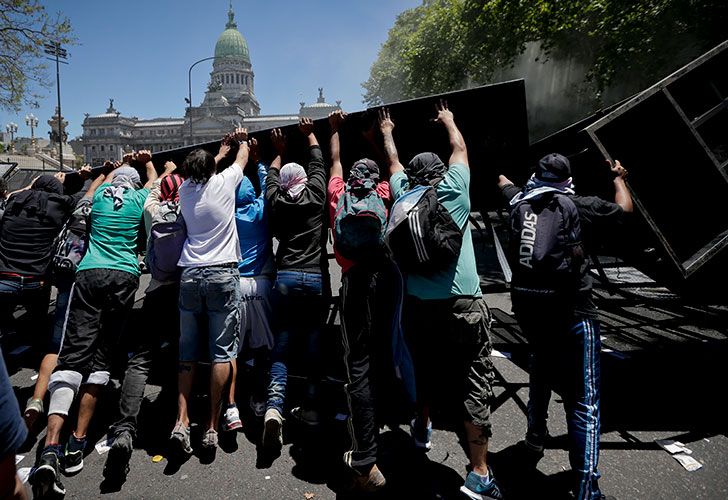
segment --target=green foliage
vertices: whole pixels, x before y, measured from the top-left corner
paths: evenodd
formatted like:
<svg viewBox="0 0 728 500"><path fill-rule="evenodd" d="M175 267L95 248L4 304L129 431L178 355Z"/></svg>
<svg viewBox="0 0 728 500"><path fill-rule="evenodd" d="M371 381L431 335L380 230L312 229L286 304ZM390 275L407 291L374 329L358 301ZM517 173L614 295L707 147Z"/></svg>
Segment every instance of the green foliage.
<svg viewBox="0 0 728 500"><path fill-rule="evenodd" d="M44 43L56 41L66 45L76 42L71 33L70 21L59 13L54 17L50 17L38 0L0 0L0 76L0 108L18 112L23 104L37 107L37 100L41 97L35 89L49 86L51 82L47 80L46 65L42 62Z"/></svg>
<svg viewBox="0 0 728 500"><path fill-rule="evenodd" d="M597 95L621 78L637 79L639 84L648 84L726 38L728 19L728 1L720 0L427 0L422 5L399 15L371 70L370 77L364 85L364 102L370 105L461 88L471 83L488 83L497 69L510 67L530 42L539 42L547 57L569 56L588 66L587 80Z"/></svg>

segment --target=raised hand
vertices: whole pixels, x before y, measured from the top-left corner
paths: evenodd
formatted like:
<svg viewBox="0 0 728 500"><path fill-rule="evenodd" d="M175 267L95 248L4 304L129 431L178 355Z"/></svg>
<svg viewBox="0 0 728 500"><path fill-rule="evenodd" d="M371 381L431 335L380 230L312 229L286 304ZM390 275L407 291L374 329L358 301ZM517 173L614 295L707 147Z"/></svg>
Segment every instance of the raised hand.
<svg viewBox="0 0 728 500"><path fill-rule="evenodd" d="M85 180L91 177L92 173L92 168L89 164L85 164L79 171L79 175L80 173L81 178Z"/></svg>
<svg viewBox="0 0 728 500"><path fill-rule="evenodd" d="M227 142L224 138L221 142L218 153L216 157L217 160L221 159L225 157L229 154L229 153L231 149L230 141L233 139L228 138Z"/></svg>
<svg viewBox="0 0 728 500"><path fill-rule="evenodd" d="M278 155L283 156L286 149L286 140L282 133L280 129L276 128L271 131L271 140L272 144Z"/></svg>
<svg viewBox="0 0 728 500"><path fill-rule="evenodd" d="M257 165L260 159L260 153L258 144L256 138L250 138L248 142L249 142L249 149L250 147L249 155L251 162L255 165Z"/></svg>
<svg viewBox="0 0 728 500"><path fill-rule="evenodd" d="M385 107L378 109L378 117L379 127L382 134L391 133L395 126L393 121L390 116L389 109Z"/></svg>
<svg viewBox="0 0 728 500"><path fill-rule="evenodd" d="M170 174L176 170L177 168L176 164L170 160L170 161L165 162L164 167L164 173L166 174Z"/></svg>
<svg viewBox="0 0 728 500"><path fill-rule="evenodd" d="M341 110L337 110L329 113L328 118L329 123L332 132L338 132L341 125L344 121L346 117L346 113Z"/></svg>
<svg viewBox="0 0 728 500"><path fill-rule="evenodd" d="M624 179L628 175L628 171L621 164L619 160L617 160L613 163L609 160L607 160L608 165L610 166L610 170L619 178Z"/></svg>
<svg viewBox="0 0 728 500"><path fill-rule="evenodd" d="M436 104L437 116L434 121L439 123L446 124L454 121L454 116L452 112L448 108L447 101L441 99L439 103L440 104Z"/></svg>
<svg viewBox="0 0 728 500"><path fill-rule="evenodd" d="M150 161L151 161L152 156L151 151L147 150L140 150L136 155L136 160L141 163L145 164Z"/></svg>
<svg viewBox="0 0 728 500"><path fill-rule="evenodd" d="M314 130L314 124L312 119L301 117L298 124L299 129L304 136L308 136L312 134Z"/></svg>
<svg viewBox="0 0 728 500"><path fill-rule="evenodd" d="M54 175L54 177L60 181L62 183L64 183L66 174L63 172L56 172Z"/></svg>
<svg viewBox="0 0 728 500"><path fill-rule="evenodd" d="M123 163L131 164L136 158L136 152L131 152L129 153L125 153L122 158Z"/></svg>
<svg viewBox="0 0 728 500"><path fill-rule="evenodd" d="M247 128L243 127L237 127L232 134L232 139L237 141L240 142L247 141L248 139L248 135Z"/></svg>

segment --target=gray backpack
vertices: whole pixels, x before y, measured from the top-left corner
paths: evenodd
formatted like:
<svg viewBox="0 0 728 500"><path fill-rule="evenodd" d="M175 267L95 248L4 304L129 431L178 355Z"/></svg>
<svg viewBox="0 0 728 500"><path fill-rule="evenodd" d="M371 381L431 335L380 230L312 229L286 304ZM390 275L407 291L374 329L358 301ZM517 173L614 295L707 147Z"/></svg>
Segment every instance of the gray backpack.
<svg viewBox="0 0 728 500"><path fill-rule="evenodd" d="M156 213L152 219L150 235L147 247L146 264L153 278L159 281L169 281L178 280L180 276L180 270L177 266L187 235L186 225L182 216L178 202L166 201L160 204Z"/></svg>

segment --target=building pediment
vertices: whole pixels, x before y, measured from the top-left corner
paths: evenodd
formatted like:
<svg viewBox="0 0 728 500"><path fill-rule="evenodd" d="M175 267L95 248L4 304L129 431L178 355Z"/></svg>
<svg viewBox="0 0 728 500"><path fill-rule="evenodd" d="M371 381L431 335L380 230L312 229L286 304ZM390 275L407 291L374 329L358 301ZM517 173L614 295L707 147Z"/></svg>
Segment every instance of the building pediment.
<svg viewBox="0 0 728 500"><path fill-rule="evenodd" d="M207 116L198 118L191 120L195 131L211 130L215 130L220 129L221 126L230 127L231 124L229 120L218 118L211 116Z"/></svg>

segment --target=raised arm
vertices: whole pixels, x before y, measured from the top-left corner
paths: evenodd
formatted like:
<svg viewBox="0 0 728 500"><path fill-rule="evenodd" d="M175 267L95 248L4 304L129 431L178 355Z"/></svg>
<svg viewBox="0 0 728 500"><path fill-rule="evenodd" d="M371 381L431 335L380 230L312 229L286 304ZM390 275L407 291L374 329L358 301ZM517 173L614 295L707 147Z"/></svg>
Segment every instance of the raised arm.
<svg viewBox="0 0 728 500"><path fill-rule="evenodd" d="M340 126L343 122L345 118L345 113L340 110L338 110L329 114L328 118L331 130L330 146L331 158L330 177L343 177L343 169L340 157L340 143L339 134Z"/></svg>
<svg viewBox="0 0 728 500"><path fill-rule="evenodd" d="M633 212L633 204L631 194L624 180L628 174L627 170L626 170L617 159L614 164L609 161L610 169L617 175L614 179L615 195L615 203L621 207L625 213L629 213Z"/></svg>
<svg viewBox="0 0 728 500"><path fill-rule="evenodd" d="M83 196L83 198L91 200L99 186L105 182L106 176L105 174L101 173L92 181L88 188ZM82 172L84 168L88 167L89 173L91 169L89 165L85 165L87 166L82 167Z"/></svg>
<svg viewBox="0 0 728 500"><path fill-rule="evenodd" d="M217 154L214 159L216 165L224 158L228 155L231 149L230 143L231 137L230 135L226 135L222 140Z"/></svg>
<svg viewBox="0 0 728 500"><path fill-rule="evenodd" d="M437 112L437 116L434 121L442 124L447 130L452 151L449 161L449 165L456 164L462 164L469 167L466 144L463 137L454 121L454 115L449 109L446 101L440 99L440 103L436 106Z"/></svg>
<svg viewBox="0 0 728 500"><path fill-rule="evenodd" d="M140 150L136 156L136 160L145 165L147 181L143 188L151 189L154 182L158 177L156 170L152 161L151 160L152 156L150 151L146 150Z"/></svg>
<svg viewBox="0 0 728 500"><path fill-rule="evenodd" d="M388 108L381 108L379 111L379 127L383 137L384 151L387 163L388 163L390 176L394 175L396 173L404 170L404 168L399 161L398 154L393 136L394 123L390 116Z"/></svg>
<svg viewBox="0 0 728 500"><path fill-rule="evenodd" d="M235 164L237 164L242 171L243 171L248 162L249 154L248 134L246 128L236 128L233 135L234 139L239 142L239 147L238 151L236 155Z"/></svg>
<svg viewBox="0 0 728 500"><path fill-rule="evenodd" d="M309 118L300 118L298 126L300 131L306 138L308 142L309 147L320 146L314 132L314 126L313 121Z"/></svg>
<svg viewBox="0 0 728 500"><path fill-rule="evenodd" d="M286 152L286 140L282 133L280 129L277 128L272 130L271 135L271 141L275 151L275 155L271 163L270 168L273 170L279 171L282 165L282 159Z"/></svg>

